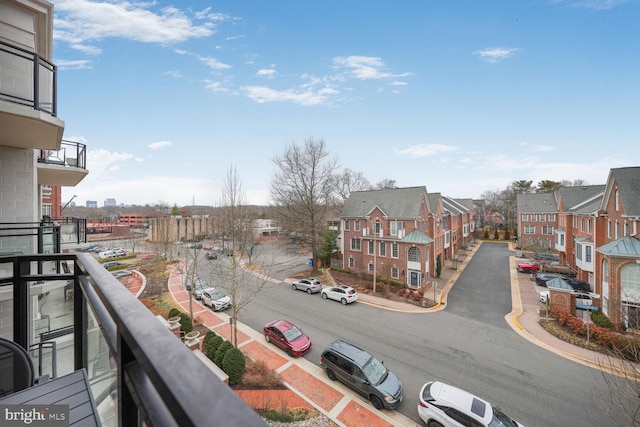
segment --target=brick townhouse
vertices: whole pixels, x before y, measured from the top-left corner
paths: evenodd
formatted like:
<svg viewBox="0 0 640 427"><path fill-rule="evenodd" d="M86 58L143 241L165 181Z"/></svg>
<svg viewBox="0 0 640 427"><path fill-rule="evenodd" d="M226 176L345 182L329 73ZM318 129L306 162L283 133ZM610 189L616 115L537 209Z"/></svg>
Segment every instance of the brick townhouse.
<svg viewBox="0 0 640 427"><path fill-rule="evenodd" d="M562 187L551 193L518 195L518 229L522 232L521 245L526 248L528 242L546 241L549 227L553 227L554 238L552 248L557 251L561 263L570 266L576 273L578 279L589 282L592 292L597 295L593 302L619 327L638 329L640 318L640 241L638 237L638 224L640 220L640 167L612 168L605 185L598 185L574 187ZM538 234L538 227L547 227L544 234Z"/></svg>
<svg viewBox="0 0 640 427"><path fill-rule="evenodd" d="M424 287L430 284L430 278L435 276L436 259L439 255L442 263L456 254L465 239L472 229L470 212L462 202L443 197L438 193L428 194L425 187L414 187L353 192L346 201L340 215L342 224L340 241L344 269L356 272L366 272L381 277L387 277L399 280L411 287Z"/></svg>

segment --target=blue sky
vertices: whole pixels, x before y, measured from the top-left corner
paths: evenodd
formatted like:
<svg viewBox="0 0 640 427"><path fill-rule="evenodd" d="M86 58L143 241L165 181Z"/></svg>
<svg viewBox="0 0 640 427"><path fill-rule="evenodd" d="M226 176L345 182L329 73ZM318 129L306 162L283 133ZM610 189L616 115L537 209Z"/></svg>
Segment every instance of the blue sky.
<svg viewBox="0 0 640 427"><path fill-rule="evenodd" d="M76 187L63 188L63 203L75 194L77 204L114 197L118 204L220 204L222 187L229 167L236 167L248 203L267 204L270 200L269 186L275 171L272 159L294 143L302 145L307 138L323 139L342 168L361 172L372 184L389 178L401 187L426 185L428 191L458 198L477 198L486 190L502 190L515 180L585 180L590 184L605 184L609 168L639 165L640 107L640 4L637 0L401 1L177 1L54 0L54 61L58 66L58 112L65 125L64 139L87 143L89 175Z"/></svg>

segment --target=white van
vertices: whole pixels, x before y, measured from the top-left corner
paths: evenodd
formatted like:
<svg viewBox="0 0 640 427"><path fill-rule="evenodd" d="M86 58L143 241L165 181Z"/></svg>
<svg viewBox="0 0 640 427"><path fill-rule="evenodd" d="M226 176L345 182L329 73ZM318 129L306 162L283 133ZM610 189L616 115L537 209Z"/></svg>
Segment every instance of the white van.
<svg viewBox="0 0 640 427"><path fill-rule="evenodd" d="M111 258L116 256L113 250L105 250L107 251L100 252L98 256L99 256L100 259L104 259Z"/></svg>

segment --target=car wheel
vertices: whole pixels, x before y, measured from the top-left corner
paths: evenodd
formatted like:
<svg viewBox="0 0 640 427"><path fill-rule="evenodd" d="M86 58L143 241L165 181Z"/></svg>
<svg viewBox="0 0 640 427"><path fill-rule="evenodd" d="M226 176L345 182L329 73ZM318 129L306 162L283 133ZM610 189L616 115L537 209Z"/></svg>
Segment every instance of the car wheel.
<svg viewBox="0 0 640 427"><path fill-rule="evenodd" d="M294 284L293 283L292 288L293 290L297 290L297 286Z"/></svg>
<svg viewBox="0 0 640 427"><path fill-rule="evenodd" d="M289 348L288 347L286 351L287 353L290 357L293 357L293 354L291 349Z"/></svg>
<svg viewBox="0 0 640 427"><path fill-rule="evenodd" d="M309 287L306 292L309 294L313 293L312 292L312 291Z"/></svg>
<svg viewBox="0 0 640 427"><path fill-rule="evenodd" d="M347 304L347 300L344 298L342 298L341 301L342 304L345 305Z"/></svg>
<svg viewBox="0 0 640 427"><path fill-rule="evenodd" d="M326 293L322 293L322 297L323 299L327 299L327 294Z"/></svg>
<svg viewBox="0 0 640 427"><path fill-rule="evenodd" d="M330 380L334 381L336 380L336 376L332 370L328 369L326 369L326 371L327 375Z"/></svg>
<svg viewBox="0 0 640 427"><path fill-rule="evenodd" d="M375 395L371 395L370 398L370 400L374 407L379 410L383 408L383 404L380 398L379 397Z"/></svg>
<svg viewBox="0 0 640 427"><path fill-rule="evenodd" d="M427 425L427 427L444 427L441 424L436 421L432 420L430 420Z"/></svg>
<svg viewBox="0 0 640 427"><path fill-rule="evenodd" d="M267 334L263 335L265 336L265 340L269 343L270 342L270 338Z"/></svg>

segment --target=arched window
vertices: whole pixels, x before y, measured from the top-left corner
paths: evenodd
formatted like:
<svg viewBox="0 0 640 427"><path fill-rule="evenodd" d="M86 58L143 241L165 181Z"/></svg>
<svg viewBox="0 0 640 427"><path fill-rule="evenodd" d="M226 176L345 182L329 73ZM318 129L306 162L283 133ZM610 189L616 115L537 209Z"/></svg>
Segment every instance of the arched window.
<svg viewBox="0 0 640 427"><path fill-rule="evenodd" d="M622 306L623 306L622 319L627 328L640 329L640 265L636 263L622 266L620 278Z"/></svg>
<svg viewBox="0 0 640 427"><path fill-rule="evenodd" d="M413 262L420 262L420 251L419 249L415 247L411 247L408 251L408 261Z"/></svg>

